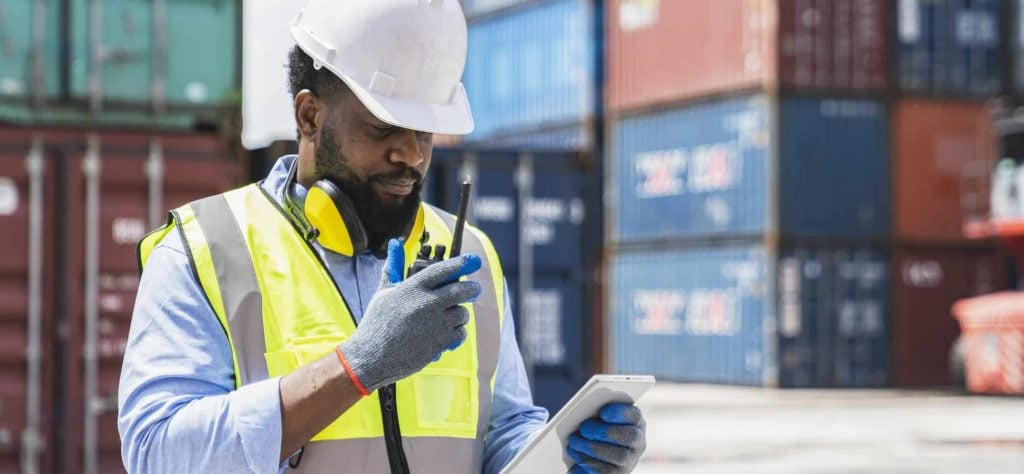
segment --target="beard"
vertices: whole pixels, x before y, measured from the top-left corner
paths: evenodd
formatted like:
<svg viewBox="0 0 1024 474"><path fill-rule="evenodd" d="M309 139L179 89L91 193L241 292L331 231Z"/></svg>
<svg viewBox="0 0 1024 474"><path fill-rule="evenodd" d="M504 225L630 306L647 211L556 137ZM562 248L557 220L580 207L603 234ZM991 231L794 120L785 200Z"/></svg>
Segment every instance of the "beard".
<svg viewBox="0 0 1024 474"><path fill-rule="evenodd" d="M365 179L360 178L352 168L330 129L325 128L321 133L320 143L316 150L314 164L315 175L323 179L328 179L338 186L352 201L359 219L367 234L369 251L378 254L385 250L385 244L390 238L404 237L412 225L421 203L420 193L423 185L423 177L418 171L407 167L384 173L372 174ZM413 191L398 202L389 202L380 200L372 187L376 182L401 180L399 179L415 179Z"/></svg>

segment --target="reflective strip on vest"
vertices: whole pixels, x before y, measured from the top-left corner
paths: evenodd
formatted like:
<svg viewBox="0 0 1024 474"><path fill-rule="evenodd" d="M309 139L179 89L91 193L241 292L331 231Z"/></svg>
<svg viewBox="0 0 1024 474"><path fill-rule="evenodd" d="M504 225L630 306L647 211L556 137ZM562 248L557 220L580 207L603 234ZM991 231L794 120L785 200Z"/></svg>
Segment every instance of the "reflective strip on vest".
<svg viewBox="0 0 1024 474"><path fill-rule="evenodd" d="M236 381L239 385L282 376L333 351L334 347L355 331L355 321L329 273L280 208L256 185L252 185L198 201L175 212L198 278L228 335L236 363ZM424 472L480 472L482 465L483 440L488 428L504 308L504 280L495 250L482 232L467 225L463 252L482 256L483 268L472 276L484 289L476 302L466 305L470 311L467 342L416 374L397 383L397 404L404 448L411 470ZM389 469L377 393L362 399L308 443L299 470L313 472L345 466L363 472L385 472ZM450 242L454 219L449 214L424 205L424 225L433 242ZM416 255L419 244L416 238L415 248L407 248L407 254Z"/></svg>

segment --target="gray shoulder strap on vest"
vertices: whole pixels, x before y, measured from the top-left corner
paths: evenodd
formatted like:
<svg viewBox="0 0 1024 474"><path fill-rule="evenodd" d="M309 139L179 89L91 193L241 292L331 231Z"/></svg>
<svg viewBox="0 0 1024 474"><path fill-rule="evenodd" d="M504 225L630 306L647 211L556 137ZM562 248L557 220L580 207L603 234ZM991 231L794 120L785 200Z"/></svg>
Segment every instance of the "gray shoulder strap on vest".
<svg viewBox="0 0 1024 474"><path fill-rule="evenodd" d="M241 318L262 318L262 303L260 289L246 242L227 201L223 195L216 195L198 201L191 204L195 217L207 240L223 302L224 309L235 347L249 354L265 354L266 346L262 324L243 324ZM268 378L267 367L252 357L239 357L238 361L241 380L239 385Z"/></svg>

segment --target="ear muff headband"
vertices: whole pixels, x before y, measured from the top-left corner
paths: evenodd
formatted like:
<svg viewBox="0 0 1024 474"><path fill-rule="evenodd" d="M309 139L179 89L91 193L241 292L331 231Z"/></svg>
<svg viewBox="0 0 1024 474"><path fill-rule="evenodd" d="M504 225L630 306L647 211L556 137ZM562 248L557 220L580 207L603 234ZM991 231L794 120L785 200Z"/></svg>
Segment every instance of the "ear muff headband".
<svg viewBox="0 0 1024 474"><path fill-rule="evenodd" d="M352 256L366 249L368 244L368 238L364 229L359 220L353 203L334 183L323 179L317 181L307 194L303 210L308 222L319 231L318 242L326 248L346 256Z"/></svg>

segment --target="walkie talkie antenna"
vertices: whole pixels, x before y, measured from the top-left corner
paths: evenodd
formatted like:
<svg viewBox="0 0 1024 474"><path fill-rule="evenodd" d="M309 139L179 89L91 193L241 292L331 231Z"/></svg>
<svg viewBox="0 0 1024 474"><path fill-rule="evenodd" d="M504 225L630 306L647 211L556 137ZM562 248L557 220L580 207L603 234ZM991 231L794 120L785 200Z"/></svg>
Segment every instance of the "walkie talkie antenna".
<svg viewBox="0 0 1024 474"><path fill-rule="evenodd" d="M456 217L456 221L454 229L450 251L449 258L453 258L460 255L466 216L468 209L468 203L470 195L471 185L468 175L462 184L460 198L460 202Z"/></svg>

